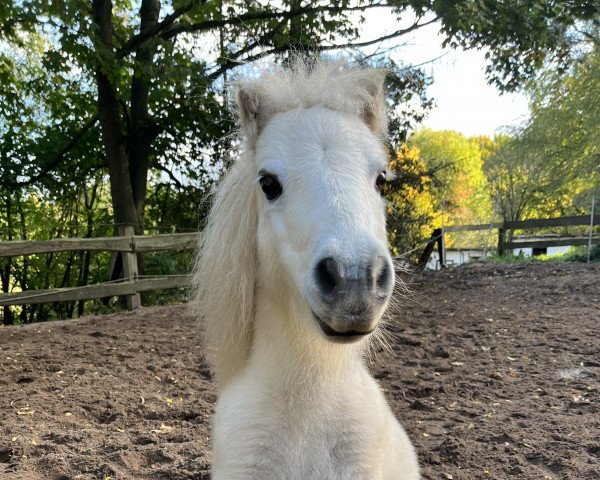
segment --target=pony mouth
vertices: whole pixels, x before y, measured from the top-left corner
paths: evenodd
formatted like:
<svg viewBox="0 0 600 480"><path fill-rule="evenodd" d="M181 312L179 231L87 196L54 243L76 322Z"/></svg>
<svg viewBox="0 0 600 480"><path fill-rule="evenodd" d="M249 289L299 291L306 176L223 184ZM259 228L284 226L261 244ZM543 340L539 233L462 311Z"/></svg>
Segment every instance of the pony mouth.
<svg viewBox="0 0 600 480"><path fill-rule="evenodd" d="M319 317L316 313L312 312L313 316L317 322L321 329L324 334L328 337L332 337L336 339L349 341L355 339L367 336L374 332L377 326L369 330L350 330L342 332L338 331L334 329Z"/></svg>

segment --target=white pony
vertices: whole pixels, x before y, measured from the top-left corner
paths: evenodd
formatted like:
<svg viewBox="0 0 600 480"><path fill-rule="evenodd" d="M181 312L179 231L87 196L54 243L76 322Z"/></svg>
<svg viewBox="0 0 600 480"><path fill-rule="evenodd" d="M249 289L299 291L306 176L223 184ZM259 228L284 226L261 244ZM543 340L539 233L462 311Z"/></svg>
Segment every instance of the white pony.
<svg viewBox="0 0 600 480"><path fill-rule="evenodd" d="M317 62L308 66L299 61L289 70L281 69L238 85L237 104L244 137L244 154L221 181L201 242L194 279L196 294L191 308L204 321L207 354L214 371L218 390L213 429L212 480L415 480L420 477L416 455L408 437L394 417L380 389L366 368L362 355L388 303L394 284L393 265L386 246L384 203L378 191L385 179L386 157L383 140L387 130L382 71L348 67L340 62Z"/></svg>

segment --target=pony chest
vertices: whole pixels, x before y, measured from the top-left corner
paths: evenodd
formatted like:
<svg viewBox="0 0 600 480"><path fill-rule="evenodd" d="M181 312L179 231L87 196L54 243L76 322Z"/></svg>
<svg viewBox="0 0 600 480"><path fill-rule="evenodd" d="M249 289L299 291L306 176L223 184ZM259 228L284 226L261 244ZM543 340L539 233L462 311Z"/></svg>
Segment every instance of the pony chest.
<svg viewBox="0 0 600 480"><path fill-rule="evenodd" d="M365 408L343 399L331 400L327 403L308 399L304 402L290 401L283 395L262 395L257 392L244 398L226 395L219 399L215 416L214 433L214 453L216 462L229 462L232 467L239 468L246 473L253 472L249 478L315 480L334 480L364 478L361 473L374 470L372 463L378 457L380 440L377 433L381 431L379 414L372 408Z"/></svg>

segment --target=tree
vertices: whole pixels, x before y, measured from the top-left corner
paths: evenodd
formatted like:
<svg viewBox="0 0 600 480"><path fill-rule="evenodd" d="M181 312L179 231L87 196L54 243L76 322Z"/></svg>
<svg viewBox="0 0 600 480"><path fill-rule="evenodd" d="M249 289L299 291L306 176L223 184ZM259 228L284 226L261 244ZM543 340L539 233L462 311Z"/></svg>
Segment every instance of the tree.
<svg viewBox="0 0 600 480"><path fill-rule="evenodd" d="M431 175L433 184L432 188L433 208L437 212L445 211L444 221L446 225L476 223L490 219L491 209L486 191L487 185L486 179L483 173L482 144L485 140L480 138L467 138L459 132L451 131L435 131L426 128L418 131L409 137L408 144L419 149L421 158Z"/></svg>
<svg viewBox="0 0 600 480"><path fill-rule="evenodd" d="M486 165L485 170L490 186L491 197L496 204L503 221L515 221L522 220L531 213L531 209L543 202L545 195L554 191L563 180L555 169L545 162L540 152L528 145L522 144L515 138L503 137L498 143Z"/></svg>
<svg viewBox="0 0 600 480"><path fill-rule="evenodd" d="M242 63L295 49L322 51L361 46L400 37L438 20L447 42L469 48L489 47L490 79L505 88L513 88L529 76L550 52L558 58L563 56L565 32L576 20L594 18L598 11L596 2L538 1L531 7L531 2L495 2L399 0L384 2L363 2L303 3L297 0L284 1L279 7L252 1L175 1L165 5L159 0L142 0L138 14L128 0L93 0L91 11L86 1L47 2L40 0L26 0L0 10L0 30L3 40L26 49L29 35L39 35L45 42L42 65L44 73L37 88L50 98L58 85L66 85L77 102L54 101L55 107L32 138L53 147L53 155L26 156L33 167L15 177L15 172L21 170L13 158L3 160L2 182L6 188L25 183L33 183L55 171L68 159L71 166L80 161L71 151L88 132L97 135L96 121L101 129L101 150L110 179L115 222L134 224L142 232L149 168L154 167L172 174L173 166L181 162L193 163L197 176L206 179L209 167L201 162L191 162L183 157L206 158L223 152L214 141L232 128L225 111L221 87L223 76ZM416 19L411 25L375 39L358 42L359 28L351 16L375 8L385 7L400 19L412 16Z"/></svg>
<svg viewBox="0 0 600 480"><path fill-rule="evenodd" d="M569 195L570 201L566 204L555 206L560 210L585 211L589 209L591 194L600 192L600 99L597 93L600 88L600 27L595 29L591 37L595 40L588 43L588 47L567 72L560 74L549 67L528 89L531 99L531 119L519 138L522 144L539 145L538 151L543 152L547 164L554 164L565 188L560 191Z"/></svg>
<svg viewBox="0 0 600 480"><path fill-rule="evenodd" d="M402 144L391 157L387 167L392 174L384 188L384 196L389 202L387 208L388 212L387 225L392 253L396 256L415 248L431 235L432 229L441 227L441 213L434 209L434 201L432 188L433 182L432 174L420 157L419 148Z"/></svg>
<svg viewBox="0 0 600 480"><path fill-rule="evenodd" d="M200 171L194 175L205 181L210 165L190 159L214 157L223 151L215 140L230 132L233 126L226 113L220 79L243 60L250 60L300 47L303 39L310 38L311 45L319 46L336 35L356 39L357 29L350 20L351 13L372 7L368 4L351 7L344 2L330 5L300 6L300 2L291 2L278 9L255 2L174 2L171 11L158 0L142 0L137 22L129 1L93 0L91 11L82 0L72 0L63 4L30 1L5 13L4 36L25 49L28 35L39 35L43 30L42 69L52 81L38 86L50 98L55 84L80 85L78 103L86 113L63 107L62 114L43 105L47 118L61 122L74 116L82 130L72 129L73 141L66 142L71 148L84 133L98 124L101 132L101 147L110 181L115 224L133 224L140 234L143 230L149 170L153 166L175 179L173 166L182 161ZM5 186L34 182L56 170L68 151L51 157L26 155L32 166L24 172L18 167L26 162L16 159L13 151L3 162L3 169L14 174L2 176ZM192 34L206 40L213 31L220 34L218 45L214 41L205 59L194 51ZM42 131L49 126L46 122L37 128ZM421 26L418 19L409 31ZM57 138L48 131L48 139Z"/></svg>
<svg viewBox="0 0 600 480"><path fill-rule="evenodd" d="M440 10L444 19L441 30L446 36L445 44L466 48L487 49L486 56L489 62L486 71L489 81L502 90L513 90L523 87L525 83L535 77L538 71L546 65L552 64L557 72L565 71L571 63L573 52L573 43L580 37L574 34L582 24L600 25L600 5L597 0L574 1L552 0L513 0L509 1L485 0L477 2L448 0L434 3L434 7Z"/></svg>
<svg viewBox="0 0 600 480"><path fill-rule="evenodd" d="M585 213L589 212L591 196L599 193L600 174L600 100L596 92L600 90L600 46L596 43L575 62L567 72L560 73L550 67L534 82L528 86L532 115L526 124L512 133L511 137L503 137L486 162L485 168L494 200L498 202L504 220L519 220L532 216L552 216Z"/></svg>
<svg viewBox="0 0 600 480"><path fill-rule="evenodd" d="M385 196L390 202L388 209L388 226L392 248L395 253L410 250L428 240L434 230L445 226L488 222L494 213L487 189L488 185L483 170L483 162L496 142L484 137L467 138L457 131L435 131L425 128L416 132L393 154L388 167L393 175L385 190ZM488 240L475 232L461 233L460 238L446 237L447 245L465 244L472 247Z"/></svg>

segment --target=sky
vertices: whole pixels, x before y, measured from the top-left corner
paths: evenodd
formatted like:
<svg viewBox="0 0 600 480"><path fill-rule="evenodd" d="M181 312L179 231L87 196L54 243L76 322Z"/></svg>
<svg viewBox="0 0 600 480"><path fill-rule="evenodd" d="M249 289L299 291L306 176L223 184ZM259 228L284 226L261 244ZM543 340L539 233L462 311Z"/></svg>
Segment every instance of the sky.
<svg viewBox="0 0 600 480"><path fill-rule="evenodd" d="M433 66L434 82L428 92L436 101L436 106L425 121L424 125L436 130L450 129L457 130L468 136L485 135L492 136L504 126L520 124L527 117L529 110L526 96L518 93L500 95L496 88L485 82L485 60L482 52L470 51L450 52Z"/></svg>
<svg viewBox="0 0 600 480"><path fill-rule="evenodd" d="M394 59L415 65L421 64L437 58L434 62L423 64L423 69L433 76L434 82L427 92L434 98L436 105L422 125L437 130L451 129L459 131L468 136L486 135L492 136L504 126L519 124L527 118L529 109L526 96L519 93L500 95L496 88L486 83L484 51L442 49L441 44L444 38L437 34L439 27L437 23L419 30L406 40L408 44L390 53ZM375 9L367 14L361 40L370 40L398 30L400 26L391 13L383 9ZM371 53L377 48L373 47L366 53ZM383 44L379 48L390 46Z"/></svg>

